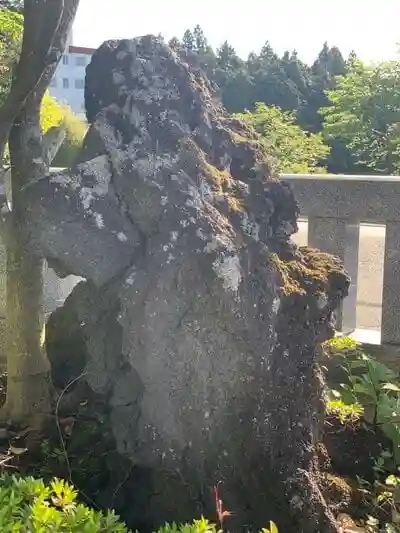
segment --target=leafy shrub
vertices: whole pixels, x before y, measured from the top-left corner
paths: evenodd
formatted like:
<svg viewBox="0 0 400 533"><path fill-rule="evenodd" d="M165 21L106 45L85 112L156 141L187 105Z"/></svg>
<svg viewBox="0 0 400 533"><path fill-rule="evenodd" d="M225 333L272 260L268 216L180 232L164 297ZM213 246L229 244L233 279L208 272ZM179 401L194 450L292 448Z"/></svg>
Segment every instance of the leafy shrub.
<svg viewBox="0 0 400 533"><path fill-rule="evenodd" d="M84 505L77 502L77 492L63 480L53 480L49 485L45 485L43 480L26 477L19 477L7 474L0 477L0 532L5 533L23 533L27 532L48 533L128 533L126 526L120 522L113 512L104 513L90 509Z"/></svg>
<svg viewBox="0 0 400 533"><path fill-rule="evenodd" d="M362 353L363 353L361 344L348 337L342 336L344 337L335 337L324 343L325 354L329 357L335 356L348 357L356 357Z"/></svg>
<svg viewBox="0 0 400 533"><path fill-rule="evenodd" d="M384 364L364 353L360 345L349 339L342 338L331 341L327 348L331 355L335 353L340 359L342 369L346 378L345 382L340 384L339 390L330 390L328 396L328 401L340 400L341 404L349 406L354 410L356 405L361 405L363 410L363 417L366 422L377 428L381 429L392 444L393 457L396 465L400 466L400 380L398 375Z"/></svg>
<svg viewBox="0 0 400 533"><path fill-rule="evenodd" d="M159 529L156 533L222 533L222 529L218 529L216 525L203 518L199 520L194 520L193 523L189 524L178 525L174 523L170 524L167 524ZM260 533L279 533L277 526L271 521L269 528L263 528Z"/></svg>
<svg viewBox="0 0 400 533"><path fill-rule="evenodd" d="M41 126L44 133L52 127L63 125L65 129L65 139L51 166L68 167L74 163L84 138L87 127L72 111L68 106L58 102L47 93L43 99L41 109Z"/></svg>
<svg viewBox="0 0 400 533"><path fill-rule="evenodd" d="M340 399L328 399L326 405L326 409L327 413L335 414L342 424L344 424L347 422L353 422L359 420L363 414L364 410L361 404L358 403L358 402L347 404Z"/></svg>
<svg viewBox="0 0 400 533"><path fill-rule="evenodd" d="M60 167L71 167L75 162L83 142L84 137L86 133L87 127L69 108L66 108L64 113L63 122L66 133L65 139L58 152L53 162L53 166Z"/></svg>
<svg viewBox="0 0 400 533"><path fill-rule="evenodd" d="M7 474L0 476L0 533L131 533L112 511L105 513L91 509L77 501L77 492L64 480L55 479L46 486L43 480L30 477L22 477ZM221 529L204 518L195 520L190 524L179 525L175 523L163 525L156 533L223 533ZM279 533L275 524L271 521L269 528L262 529L260 533Z"/></svg>

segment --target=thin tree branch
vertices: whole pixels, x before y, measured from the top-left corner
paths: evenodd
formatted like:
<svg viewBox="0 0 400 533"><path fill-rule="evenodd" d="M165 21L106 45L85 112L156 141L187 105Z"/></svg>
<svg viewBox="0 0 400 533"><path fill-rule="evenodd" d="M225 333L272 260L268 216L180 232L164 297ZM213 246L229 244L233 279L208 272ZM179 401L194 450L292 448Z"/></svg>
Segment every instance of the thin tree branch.
<svg viewBox="0 0 400 533"><path fill-rule="evenodd" d="M37 84L30 92L18 114L14 119L12 130L9 134L11 162L13 167L12 190L13 203L16 204L20 189L30 181L35 181L48 172L48 159L40 138L40 108L42 99L56 68L58 62L65 48L69 32L80 0L63 0L63 11L60 21L54 17L53 24L58 24L52 28L51 48L45 55L43 47L41 59L37 63L36 68L40 67L42 74ZM24 165L20 158L30 157L31 162L25 162L29 167L29 171L16 172L13 162L18 162L17 166L21 169ZM39 0L44 6L49 5L48 9L53 9L53 0ZM21 152L21 145L26 145L28 142L30 146L30 154L25 150ZM28 0L31 7L36 0ZM16 158L11 156L16 150ZM57 56L57 62L52 58ZM31 41L33 46L36 41ZM42 7L41 12L46 8ZM31 68L26 64L27 69ZM50 35L51 30L47 30ZM30 139L25 137L30 135Z"/></svg>
<svg viewBox="0 0 400 533"><path fill-rule="evenodd" d="M0 110L0 156L2 157L12 125L26 103L32 92L36 92L34 99L42 98L45 91L65 48L68 34L80 0L24 0L24 31L22 47L20 58L14 74L11 90Z"/></svg>

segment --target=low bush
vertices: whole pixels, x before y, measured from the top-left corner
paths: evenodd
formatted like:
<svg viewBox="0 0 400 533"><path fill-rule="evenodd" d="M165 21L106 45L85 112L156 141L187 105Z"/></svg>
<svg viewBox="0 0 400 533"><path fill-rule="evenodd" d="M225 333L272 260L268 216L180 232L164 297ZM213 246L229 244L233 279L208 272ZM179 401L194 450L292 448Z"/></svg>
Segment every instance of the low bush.
<svg viewBox="0 0 400 533"><path fill-rule="evenodd" d="M110 533L129 533L127 527L122 523L118 521L118 517L112 512L103 513L89 508L77 501L77 492L63 480L54 480L47 486L42 480L29 477L21 477L7 474L0 477L0 532L5 533Z"/></svg>
<svg viewBox="0 0 400 533"><path fill-rule="evenodd" d="M341 338L328 342L326 348L328 357L335 357L343 373L343 380L336 389L330 388L327 392L327 407L332 410L336 407L344 418L350 415L362 416L366 423L382 432L390 441L392 445L391 450L395 467L400 467L400 380L399 375L382 363L365 353L361 345L349 339Z"/></svg>
<svg viewBox="0 0 400 533"><path fill-rule="evenodd" d="M82 122L72 111L68 106L59 102L46 93L42 102L40 120L43 133L46 133L51 127L58 126L63 126L65 130L65 139L52 163L53 167L68 167L73 165L76 159L82 144L88 126Z"/></svg>
<svg viewBox="0 0 400 533"><path fill-rule="evenodd" d="M0 477L0 533L131 533L126 526L112 511L104 512L93 510L78 502L78 494L66 481L55 479L46 485L42 479L5 474ZM202 518L189 524L178 525L174 523L165 525L159 529L157 533L222 533L222 529ZM279 533L275 523L271 522L269 528L262 529L260 533Z"/></svg>

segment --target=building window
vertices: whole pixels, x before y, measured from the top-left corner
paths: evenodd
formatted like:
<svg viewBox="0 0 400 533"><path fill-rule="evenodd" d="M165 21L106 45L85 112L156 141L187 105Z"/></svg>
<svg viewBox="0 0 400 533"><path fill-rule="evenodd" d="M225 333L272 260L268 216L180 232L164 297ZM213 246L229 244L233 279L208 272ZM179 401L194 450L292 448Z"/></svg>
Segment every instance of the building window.
<svg viewBox="0 0 400 533"><path fill-rule="evenodd" d="M51 87L57 87L57 78L55 77L53 77L49 85Z"/></svg>
<svg viewBox="0 0 400 533"><path fill-rule="evenodd" d="M64 89L68 89L69 87L69 79L67 78L63 78L63 87Z"/></svg>
<svg viewBox="0 0 400 533"><path fill-rule="evenodd" d="M69 63L69 57L65 55L63 55L62 61L64 65L68 65Z"/></svg>
<svg viewBox="0 0 400 533"><path fill-rule="evenodd" d="M82 56L77 56L75 60L76 66L86 66L86 57Z"/></svg>
<svg viewBox="0 0 400 533"><path fill-rule="evenodd" d="M75 79L75 88L78 89L84 89L85 85L85 80L83 79Z"/></svg>

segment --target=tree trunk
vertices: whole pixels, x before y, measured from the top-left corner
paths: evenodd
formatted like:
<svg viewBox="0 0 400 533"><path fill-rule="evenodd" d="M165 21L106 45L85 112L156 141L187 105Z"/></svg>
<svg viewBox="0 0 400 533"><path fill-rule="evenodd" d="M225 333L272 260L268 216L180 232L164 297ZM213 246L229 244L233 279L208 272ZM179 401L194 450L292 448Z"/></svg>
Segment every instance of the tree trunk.
<svg viewBox="0 0 400 533"><path fill-rule="evenodd" d="M30 254L26 247L24 237L19 228L17 216L13 218L8 232L7 263L7 337L6 339L8 380L7 385L7 398L4 415L11 424L20 424L27 420L32 428L40 427L43 416L50 412L50 400L48 374L49 366L42 343L44 328L44 323L42 309L42 260Z"/></svg>
<svg viewBox="0 0 400 533"><path fill-rule="evenodd" d="M20 425L26 421L33 430L41 427L51 409L51 399L48 379L49 365L44 349L44 319L42 311L43 260L33 255L23 223L26 214L22 191L27 184L46 175L57 144L57 136L44 143L40 127L40 107L43 96L65 48L67 37L80 0L55 0L51 2L35 0L24 0L24 18L25 26L21 54L10 93L0 111L0 156L8 139L11 162L11 178L12 212L8 215L5 227L5 242L7 249L7 286L6 345L8 378L6 403L0 416L3 421Z"/></svg>
<svg viewBox="0 0 400 533"><path fill-rule="evenodd" d="M19 424L28 419L30 427L39 427L45 415L49 413L51 407L48 376L49 365L44 348L44 318L42 308L43 260L31 253L22 227L25 206L20 197L20 191L29 182L46 174L49 170L43 155L42 138L39 122L40 105L33 94L11 130L9 145L10 145L12 185L12 211L6 233L7 261L7 311L6 315L7 325L6 349L8 378L7 387L7 398L4 414L8 421L14 424Z"/></svg>

